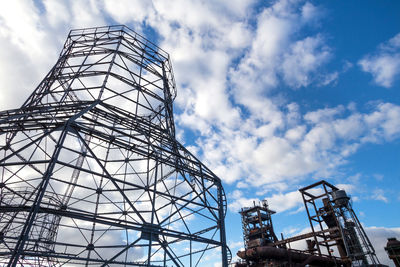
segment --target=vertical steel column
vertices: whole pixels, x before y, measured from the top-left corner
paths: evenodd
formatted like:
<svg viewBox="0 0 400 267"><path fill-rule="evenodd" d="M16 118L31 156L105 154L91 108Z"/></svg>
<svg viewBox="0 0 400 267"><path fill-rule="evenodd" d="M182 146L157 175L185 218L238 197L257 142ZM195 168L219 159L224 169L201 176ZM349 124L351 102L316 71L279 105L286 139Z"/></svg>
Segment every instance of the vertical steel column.
<svg viewBox="0 0 400 267"><path fill-rule="evenodd" d="M222 205L220 205L219 208L219 221L218 223L220 231L220 239L222 244L221 248L222 254L222 265L223 267L227 267L228 265L228 257L227 252L228 254L228 249L226 243L225 221L225 212L224 208L226 208ZM219 203L223 203L224 202L223 195L223 191L221 182L219 181L218 185L217 183L218 189L218 197Z"/></svg>

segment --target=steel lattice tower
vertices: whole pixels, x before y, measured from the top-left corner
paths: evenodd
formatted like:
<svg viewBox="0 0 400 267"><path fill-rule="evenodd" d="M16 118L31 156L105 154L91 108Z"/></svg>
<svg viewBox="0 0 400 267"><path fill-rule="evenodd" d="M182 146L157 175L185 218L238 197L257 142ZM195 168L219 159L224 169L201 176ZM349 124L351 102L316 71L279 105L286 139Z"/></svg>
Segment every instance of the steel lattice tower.
<svg viewBox="0 0 400 267"><path fill-rule="evenodd" d="M368 237L356 215L352 207L349 196L347 196L346 192L323 180L300 189L312 231L315 245L315 252L318 256L327 253L331 258L335 247L341 259L346 261L348 265L354 266L380 266L380 264L373 247Z"/></svg>
<svg viewBox="0 0 400 267"><path fill-rule="evenodd" d="M0 111L0 191L0 266L78 266L203 266L205 259L220 255L223 266L227 266L230 254L226 244L224 220L226 209L226 199L220 179L176 140L173 116L173 100L177 94L171 65L168 54L125 26L112 26L71 31L57 62L20 109Z"/></svg>

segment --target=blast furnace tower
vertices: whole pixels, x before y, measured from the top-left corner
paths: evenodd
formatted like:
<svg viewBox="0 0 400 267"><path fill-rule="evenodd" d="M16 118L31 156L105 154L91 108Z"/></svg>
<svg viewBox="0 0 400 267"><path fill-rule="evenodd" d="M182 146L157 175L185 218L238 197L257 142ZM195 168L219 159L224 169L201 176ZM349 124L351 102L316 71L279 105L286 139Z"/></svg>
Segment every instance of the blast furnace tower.
<svg viewBox="0 0 400 267"><path fill-rule="evenodd" d="M169 55L143 37L124 26L111 26L70 31L57 63L19 109L0 112L0 266L9 266L204 266L210 255L220 254L222 266L227 266L230 255L226 245L224 220L226 209L226 199L221 180L176 140L173 113L173 100L177 94Z"/></svg>

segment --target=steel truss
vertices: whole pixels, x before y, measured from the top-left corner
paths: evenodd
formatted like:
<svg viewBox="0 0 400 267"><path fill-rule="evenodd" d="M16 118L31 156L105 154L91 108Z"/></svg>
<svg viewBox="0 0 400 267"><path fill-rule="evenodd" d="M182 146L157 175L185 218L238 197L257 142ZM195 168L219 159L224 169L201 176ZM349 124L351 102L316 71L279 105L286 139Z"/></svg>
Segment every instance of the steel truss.
<svg viewBox="0 0 400 267"><path fill-rule="evenodd" d="M71 31L56 64L30 96L20 109L0 111L0 191L0 266L75 266L80 265L117 266L202 266L207 259L220 255L223 266L227 266L230 254L226 244L224 220L226 209L226 199L221 180L176 140L173 116L173 101L177 93L168 54L141 36L124 26L111 26Z"/></svg>

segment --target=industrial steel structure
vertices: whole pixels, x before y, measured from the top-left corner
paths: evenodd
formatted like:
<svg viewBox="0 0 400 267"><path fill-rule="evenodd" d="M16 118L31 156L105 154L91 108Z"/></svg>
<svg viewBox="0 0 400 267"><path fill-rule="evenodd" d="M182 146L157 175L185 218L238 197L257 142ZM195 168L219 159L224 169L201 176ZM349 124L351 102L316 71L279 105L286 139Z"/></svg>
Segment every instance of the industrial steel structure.
<svg viewBox="0 0 400 267"><path fill-rule="evenodd" d="M224 218L226 211L226 198L220 179L176 140L173 113L173 100L177 94L169 55L148 40L124 26L111 26L70 31L57 63L20 108L0 112L0 266L74 266L79 265L116 266L203 266L209 255L219 254L223 266L227 266L230 255L226 244Z"/></svg>
<svg viewBox="0 0 400 267"><path fill-rule="evenodd" d="M258 267L264 267L268 266L275 267L310 266L345 266L345 263L339 258L326 255L316 255L313 250L311 241L307 240L308 249L305 251L290 248L290 243L312 237L315 233L309 233L285 239L278 240L273 228L271 215L276 212L270 209L265 200L260 203L253 203L252 207L243 208L240 213L242 217L244 244L245 249L237 254L241 260L234 265L237 267L243 267L247 266Z"/></svg>
<svg viewBox="0 0 400 267"><path fill-rule="evenodd" d="M274 232L273 227L271 215L275 213L275 211L271 210L266 200L264 200L258 205L254 202L252 207L248 207L242 208L240 212L242 219L242 224L244 240L244 245L246 249L273 243L278 241L278 240Z"/></svg>
<svg viewBox="0 0 400 267"><path fill-rule="evenodd" d="M394 263L396 267L400 267L400 241L399 241L394 237L390 238L388 238L387 244L385 248L384 248L388 255L389 259L391 259Z"/></svg>
<svg viewBox="0 0 400 267"><path fill-rule="evenodd" d="M356 215L352 208L350 200L345 191L341 190L329 183L323 180L299 190L302 196L310 224L311 232L284 239L278 240L273 230L271 215L276 213L269 209L265 201L259 204L241 210L245 247L243 251L236 253L242 260L236 263L236 267L249 266L259 267L270 266L341 266L345 267L356 266L382 266L376 257L374 249ZM298 250L290 247L290 243L305 240L306 249ZM391 256L396 254L390 245Z"/></svg>
<svg viewBox="0 0 400 267"><path fill-rule="evenodd" d="M313 237L316 247L316 253L321 256L324 252L331 256L333 255L333 247L337 248L338 253L342 259L351 262L351 266L377 266L379 262L376 256L375 251L370 241L356 215L353 209L349 198L344 190L342 190L323 180L301 189L300 189L312 231L314 233Z"/></svg>

